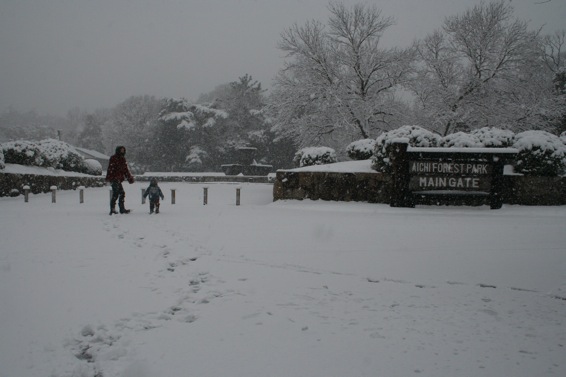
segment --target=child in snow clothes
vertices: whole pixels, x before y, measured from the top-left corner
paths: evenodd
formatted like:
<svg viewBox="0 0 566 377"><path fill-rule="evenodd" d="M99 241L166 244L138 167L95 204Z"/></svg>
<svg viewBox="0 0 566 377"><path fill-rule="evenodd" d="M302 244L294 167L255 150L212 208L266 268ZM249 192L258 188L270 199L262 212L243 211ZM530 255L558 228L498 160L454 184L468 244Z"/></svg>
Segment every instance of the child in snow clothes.
<svg viewBox="0 0 566 377"><path fill-rule="evenodd" d="M157 182L157 178L152 178L149 186L144 193L143 196L144 200L149 195L150 214L152 214L155 208L155 213L159 213L160 199L164 199L164 196Z"/></svg>

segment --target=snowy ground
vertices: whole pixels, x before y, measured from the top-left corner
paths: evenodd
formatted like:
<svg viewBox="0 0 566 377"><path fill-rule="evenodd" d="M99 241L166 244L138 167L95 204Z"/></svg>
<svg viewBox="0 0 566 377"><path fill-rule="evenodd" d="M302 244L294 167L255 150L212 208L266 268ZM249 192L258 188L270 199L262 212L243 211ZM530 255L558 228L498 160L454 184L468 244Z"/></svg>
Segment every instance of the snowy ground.
<svg viewBox="0 0 566 377"><path fill-rule="evenodd" d="M60 192L54 205L49 194L32 195L28 204L21 198L0 198L0 377L64 377L283 376L287 377L434 376L566 376L566 207L535 207L505 206L501 209L442 207L393 208L380 204L297 201L272 202L272 185L242 184L241 206L235 206L236 184L209 184L209 205L202 205L203 184L161 184L166 196L160 215L148 215L148 205L141 205L140 190L145 184L126 185L128 206L135 210L131 215L108 216L108 188L86 189L84 204L79 204L79 192ZM176 205L170 205L170 187L176 187Z"/></svg>

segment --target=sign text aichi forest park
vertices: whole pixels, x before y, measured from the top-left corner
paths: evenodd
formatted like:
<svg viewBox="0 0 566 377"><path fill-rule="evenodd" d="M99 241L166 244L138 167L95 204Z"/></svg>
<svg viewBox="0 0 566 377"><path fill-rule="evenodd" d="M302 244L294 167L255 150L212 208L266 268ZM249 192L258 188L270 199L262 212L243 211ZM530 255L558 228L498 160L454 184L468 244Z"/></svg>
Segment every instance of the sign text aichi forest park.
<svg viewBox="0 0 566 377"><path fill-rule="evenodd" d="M492 173L492 164L484 163L441 162L435 161L410 161L410 169L411 179L409 185L411 189L416 190L438 189L463 190L488 191L490 188L490 177Z"/></svg>

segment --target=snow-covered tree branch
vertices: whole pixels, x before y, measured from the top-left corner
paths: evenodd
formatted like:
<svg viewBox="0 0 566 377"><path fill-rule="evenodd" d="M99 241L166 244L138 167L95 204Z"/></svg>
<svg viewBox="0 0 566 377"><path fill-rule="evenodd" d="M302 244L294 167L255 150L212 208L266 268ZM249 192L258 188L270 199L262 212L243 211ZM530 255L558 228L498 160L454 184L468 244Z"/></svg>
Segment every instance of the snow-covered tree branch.
<svg viewBox="0 0 566 377"><path fill-rule="evenodd" d="M421 113L423 121L440 133L445 135L461 129L473 129L488 126L499 126L520 129L549 127L549 119L557 115L557 109L552 91L552 75L542 62L540 50L541 37L538 30L529 30L527 22L515 18L512 7L506 1L495 1L490 3L482 3L460 14L449 17L445 20L443 27L418 42L418 72L411 86L416 98L417 111ZM547 64L553 61L546 59Z"/></svg>
<svg viewBox="0 0 566 377"><path fill-rule="evenodd" d="M378 8L372 5L355 5L350 8L336 2L329 5L330 16L326 26L318 21L310 21L301 26L296 24L283 32L278 47L287 54L285 65L276 78L274 91L270 101L277 130L291 136L303 146L317 144L334 138L355 140L361 138L376 137L390 120L395 87L407 80L412 68L413 49L383 48L380 43L383 33L395 23L392 18L383 16Z"/></svg>

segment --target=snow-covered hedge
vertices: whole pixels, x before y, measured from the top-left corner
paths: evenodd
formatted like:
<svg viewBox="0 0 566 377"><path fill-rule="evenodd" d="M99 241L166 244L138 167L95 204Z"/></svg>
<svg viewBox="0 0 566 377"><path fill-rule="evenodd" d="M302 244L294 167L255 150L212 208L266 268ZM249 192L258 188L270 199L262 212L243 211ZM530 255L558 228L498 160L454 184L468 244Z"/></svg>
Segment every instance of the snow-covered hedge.
<svg viewBox="0 0 566 377"><path fill-rule="evenodd" d="M68 144L54 139L48 139L38 142L34 142L23 140L13 141L0 144L0 149L4 156L4 163L43 167L49 167L69 171L84 173L88 173L89 168L85 162L84 158L77 152L75 148Z"/></svg>
<svg viewBox="0 0 566 377"><path fill-rule="evenodd" d="M296 152L293 161L296 167L303 167L307 166L328 164L337 162L336 153L334 149L327 147L307 147L300 150Z"/></svg>
<svg viewBox="0 0 566 377"><path fill-rule="evenodd" d="M42 167L46 166L45 157L41 152L37 143L24 140L20 140L16 141L12 141L0 144L4 157L5 163L24 165L29 166L38 166Z"/></svg>
<svg viewBox="0 0 566 377"><path fill-rule="evenodd" d="M440 136L429 131L419 126L410 126L403 126L395 130L389 131L381 135L376 139L373 158L372 159L372 167L379 172L390 172L391 164L388 157L388 148L395 139L403 138L408 139L410 146L417 147L435 147L439 145L440 140Z"/></svg>
<svg viewBox="0 0 566 377"><path fill-rule="evenodd" d="M556 176L564 173L566 165L566 146L559 137L548 132L544 131L525 131L515 135L515 140L513 147L519 150L519 152L516 160L515 171L527 175Z"/></svg>
<svg viewBox="0 0 566 377"><path fill-rule="evenodd" d="M351 143L346 147L346 152L349 158L356 160L365 160L369 159L373 156L373 152L375 145L375 139L361 139L363 140L358 140Z"/></svg>
<svg viewBox="0 0 566 377"><path fill-rule="evenodd" d="M470 133L478 138L483 147L490 148L506 148L510 147L514 144L515 136L514 132L507 130L500 129L493 127L486 127L474 130Z"/></svg>
<svg viewBox="0 0 566 377"><path fill-rule="evenodd" d="M501 148L513 147L519 151L515 166L515 172L527 175L552 176L563 175L566 171L566 132L562 133L560 137L544 131L526 131L515 135L512 131L489 127L474 130L469 133L459 132L443 137L437 135L418 126L404 126L400 128L384 133L376 139L372 164L373 169L386 173L390 172L390 162L388 156L388 148L395 139L405 138L409 140L409 145L415 147L443 147L464 148L468 147Z"/></svg>
<svg viewBox="0 0 566 377"><path fill-rule="evenodd" d="M41 152L45 157L47 166L67 171L87 173L88 169L84 159L74 147L64 142L53 139L47 139L39 142L38 145Z"/></svg>
<svg viewBox="0 0 566 377"><path fill-rule="evenodd" d="M450 134L441 138L440 143L440 147L453 148L470 148L483 147L483 145L479 138L475 135L462 132L455 132L457 133Z"/></svg>
<svg viewBox="0 0 566 377"><path fill-rule="evenodd" d="M493 127L486 127L474 130L469 133L459 132L448 135L442 138L440 145L442 147L467 148L479 147L490 148L507 148L513 145L515 138L515 134L509 130L505 130Z"/></svg>

